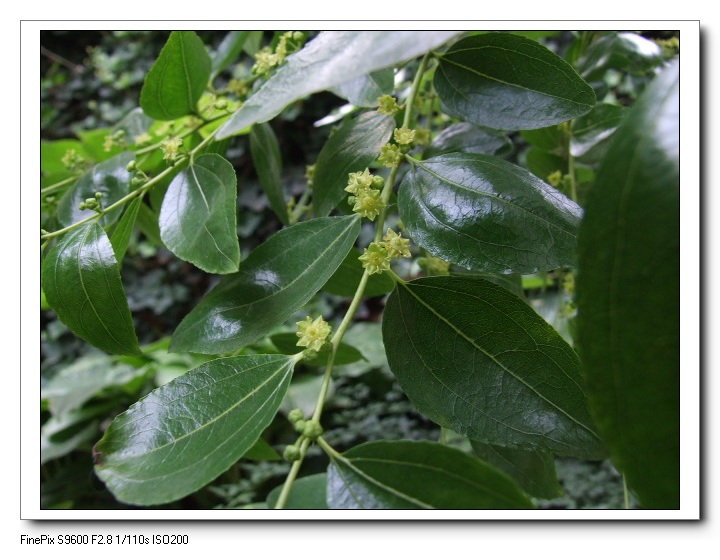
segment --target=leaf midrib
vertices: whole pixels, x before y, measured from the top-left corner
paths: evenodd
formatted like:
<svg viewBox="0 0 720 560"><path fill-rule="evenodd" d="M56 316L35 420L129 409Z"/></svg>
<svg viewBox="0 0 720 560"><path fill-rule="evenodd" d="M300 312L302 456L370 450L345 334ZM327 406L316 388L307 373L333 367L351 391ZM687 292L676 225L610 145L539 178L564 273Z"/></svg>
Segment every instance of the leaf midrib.
<svg viewBox="0 0 720 560"><path fill-rule="evenodd" d="M499 367L544 401L554 409L560 412L574 423L586 430L591 435L598 439L600 438L592 429L576 418L570 413L559 406L540 393L533 387L527 384L525 380L503 364L481 347L476 344L474 340L469 337L427 303L418 295L412 291L410 283L406 283L403 287L422 305L429 311L454 331L458 335L491 360ZM458 293L448 289L424 284L423 288L444 290Z"/></svg>

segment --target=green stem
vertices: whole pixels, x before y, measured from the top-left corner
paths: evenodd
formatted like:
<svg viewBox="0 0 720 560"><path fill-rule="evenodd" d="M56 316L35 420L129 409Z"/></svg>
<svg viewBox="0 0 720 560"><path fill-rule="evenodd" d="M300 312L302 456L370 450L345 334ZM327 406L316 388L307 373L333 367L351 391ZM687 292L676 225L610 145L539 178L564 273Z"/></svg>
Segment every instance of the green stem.
<svg viewBox="0 0 720 560"><path fill-rule="evenodd" d="M414 78L410 93L406 102L406 107L403 122L403 126L409 128L413 108L421 80L427 66L431 53L429 52L424 55L421 61Z"/></svg>
<svg viewBox="0 0 720 560"><path fill-rule="evenodd" d="M43 188L41 188L41 195L46 195L51 193L64 187L69 184L75 182L80 176L74 176L65 179L56 183Z"/></svg>
<svg viewBox="0 0 720 560"><path fill-rule="evenodd" d="M342 458L341 454L337 452L334 448L332 448L324 438L318 436L317 441L318 444L328 456L332 459Z"/></svg>
<svg viewBox="0 0 720 560"><path fill-rule="evenodd" d="M325 370L321 387L313 414L312 420L319 422L327 396L332 376L332 371L338 347L356 312L362 300L370 275L367 269L365 269L351 302L342 320L335 333L330 340L332 347ZM391 195L400 165L400 161L391 168L388 179L385 183L381 195L385 208L379 213L376 223L375 242L379 242L383 238L385 220L388 202ZM301 458L294 462L284 484L275 509L282 509L285 505L293 483L302 464L309 442L306 438L301 445ZM415 77L407 102L403 126L408 126L411 120L412 109L422 76L425 70L429 57L429 53L423 57ZM317 441L320 446L331 458L341 456L320 436Z"/></svg>
<svg viewBox="0 0 720 560"><path fill-rule="evenodd" d="M147 190L173 171L175 167L169 167L140 188L139 188L107 207L103 209L102 213L90 215L66 227L59 230L41 235L41 239L49 239L63 234L74 229L79 226L86 223L99 218L104 214L122 206L139 195L143 195ZM176 165L182 163L186 158L176 161Z"/></svg>
<svg viewBox="0 0 720 560"><path fill-rule="evenodd" d="M298 474L310 443L310 439L304 438L300 445L301 458L293 462L292 466L285 481L277 502L274 507L274 509L284 509L286 504L293 484Z"/></svg>
<svg viewBox="0 0 720 560"><path fill-rule="evenodd" d="M630 505L629 492L628 490L626 478L624 474L623 474L622 478L623 482L624 500L624 505L625 509L630 509Z"/></svg>
<svg viewBox="0 0 720 560"><path fill-rule="evenodd" d="M298 222L300 218L307 210L307 203L310 196L310 190L306 189L303 193L293 209L289 216L289 222L291 226Z"/></svg>
<svg viewBox="0 0 720 560"><path fill-rule="evenodd" d="M568 172L570 179L570 198L575 202L577 202L577 191L575 169L575 164L574 157L570 154L568 154Z"/></svg>

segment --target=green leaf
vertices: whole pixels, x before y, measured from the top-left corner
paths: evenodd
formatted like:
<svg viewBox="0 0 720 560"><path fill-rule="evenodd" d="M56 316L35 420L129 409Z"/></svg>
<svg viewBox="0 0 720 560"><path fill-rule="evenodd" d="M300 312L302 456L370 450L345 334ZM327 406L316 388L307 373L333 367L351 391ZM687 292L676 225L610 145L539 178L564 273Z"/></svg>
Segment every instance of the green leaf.
<svg viewBox="0 0 720 560"><path fill-rule="evenodd" d="M508 476L489 465L459 450L436 443L417 441L378 441L359 445L340 455L331 456L332 462L328 470L327 489L327 502L331 509L533 509L532 503Z"/></svg>
<svg viewBox="0 0 720 560"><path fill-rule="evenodd" d="M66 413L61 416L54 416L44 423L40 432L40 463L44 464L53 459L64 456L83 445L89 444L97 434L99 427L99 419L94 417L94 409L91 414L81 408Z"/></svg>
<svg viewBox="0 0 720 560"><path fill-rule="evenodd" d="M554 457L548 453L536 451L530 451L513 449L471 441L473 451L482 459L493 465L512 476L528 495L543 499L551 499L561 496L563 491L557 477Z"/></svg>
<svg viewBox="0 0 720 560"><path fill-rule="evenodd" d="M130 241L140 207L142 203L142 199L139 195L127 206L124 213L110 236L110 241L113 248L115 257L118 263L122 263L126 251Z"/></svg>
<svg viewBox="0 0 720 560"><path fill-rule="evenodd" d="M356 78L416 57L443 44L459 33L454 31L323 31L298 52L288 56L286 63L256 91L216 134L218 139L234 135L255 123L268 121L278 114L288 105L310 94L332 88Z"/></svg>
<svg viewBox="0 0 720 560"><path fill-rule="evenodd" d="M383 319L383 336L389 364L400 385L419 411L437 423L471 439L512 448L544 451L583 458L601 458L606 452L595 431L587 406L578 357L569 345L521 299L493 283L484 280L437 276L399 284L388 300Z"/></svg>
<svg viewBox="0 0 720 560"><path fill-rule="evenodd" d="M295 509L315 510L322 509L328 509L326 499L327 473L319 473L294 480L293 484L284 508L288 510ZM282 485L274 489L268 494L267 501L267 505L268 509L273 509L278 501L282 489Z"/></svg>
<svg viewBox="0 0 720 560"><path fill-rule="evenodd" d="M445 108L448 112L475 124L501 130L530 129L546 127L576 118L590 111L595 102L595 92L575 71L570 65L544 46L533 40L507 33L490 33L465 38L456 43L441 56L434 80L435 88Z"/></svg>
<svg viewBox="0 0 720 560"><path fill-rule="evenodd" d="M237 271L241 259L237 231L237 179L233 165L218 154L207 154L196 159L194 163L177 175L170 184L163 200L159 218L160 235L166 247L181 259L191 262L206 272L224 274Z"/></svg>
<svg viewBox="0 0 720 560"><path fill-rule="evenodd" d="M361 255L360 251L353 247L343 261L340 266L330 278L322 289L332 294L348 297L353 297L365 270L358 259ZM370 297L380 296L391 292L394 286L392 279L387 274L374 274L369 277L364 294L365 296Z"/></svg>
<svg viewBox="0 0 720 560"><path fill-rule="evenodd" d="M494 273L529 273L575 265L576 232L583 211L577 204L527 171L500 158L486 155L453 153L439 156L421 162L413 160L413 166L401 183L398 199L398 206L402 220L415 242L429 250L433 255L475 271Z"/></svg>
<svg viewBox="0 0 720 560"><path fill-rule="evenodd" d="M679 102L679 73L676 61L648 87L616 133L598 171L595 187L589 193L586 216L580 228L578 277L576 283L578 310L578 345L587 377L591 408L599 429L610 450L613 463L624 473L643 508L680 508L680 259Z"/></svg>
<svg viewBox="0 0 720 560"><path fill-rule="evenodd" d="M148 72L141 91L140 104L144 112L149 116L158 120L173 120L190 114L195 110L196 104L207 86L211 73L212 63L203 43L194 31L172 31L158 58Z"/></svg>
<svg viewBox="0 0 720 560"><path fill-rule="evenodd" d="M280 353L287 354L295 354L305 349L297 346L298 336L294 333L279 333L271 336L270 340ZM341 342L337 349L334 361L334 365L341 365L353 363L362 360L366 360L362 353L351 345ZM326 365L330 353L329 348L323 347L318 353L316 358L308 360L304 360L304 363L315 366L322 366Z"/></svg>
<svg viewBox="0 0 720 560"><path fill-rule="evenodd" d="M591 150L610 138L622 121L626 109L620 106L603 103L595 106L593 110L573 123L573 132L570 143L570 154L576 158L584 156Z"/></svg>
<svg viewBox="0 0 720 560"><path fill-rule="evenodd" d="M137 220L138 228L153 245L157 247L164 247L160 234L158 222L158 213L152 209L145 203L139 205Z"/></svg>
<svg viewBox="0 0 720 560"><path fill-rule="evenodd" d="M272 421L288 388L294 364L291 357L273 355L256 355L217 359L204 364L152 392L115 418L94 450L95 472L119 501L132 504L149 505L166 503L183 497L199 489L224 472L254 446L263 431Z"/></svg>
<svg viewBox="0 0 720 560"><path fill-rule="evenodd" d="M255 443L243 456L243 459L255 461L273 461L282 460L282 456L264 440L260 437Z"/></svg>
<svg viewBox="0 0 720 560"><path fill-rule="evenodd" d="M42 285L49 303L60 319L77 335L98 348L112 354L139 355L140 351L132 320L112 247L103 229L96 223L91 222L66 233L47 255L42 263Z"/></svg>
<svg viewBox="0 0 720 560"><path fill-rule="evenodd" d="M347 99L352 104L359 107L378 107L378 98L391 93L394 86L394 74L392 69L388 68L355 78L349 81L332 88L331 91L340 97Z"/></svg>
<svg viewBox="0 0 720 560"><path fill-rule="evenodd" d="M61 368L41 389L41 399L48 400L48 408L53 415L60 416L81 406L104 389L123 385L144 373L128 364L114 362L108 355L83 355L70 365Z"/></svg>
<svg viewBox="0 0 720 560"><path fill-rule="evenodd" d="M601 37L590 45L576 64L579 73L588 81L601 80L608 68L619 69L625 72L640 73L653 69L663 64L662 48L658 44L635 33L627 32L610 32Z"/></svg>
<svg viewBox="0 0 720 560"><path fill-rule="evenodd" d="M229 31L219 45L217 49L213 54L211 60L211 72L210 81L214 80L220 72L235 62L251 32L249 31Z"/></svg>
<svg viewBox="0 0 720 560"><path fill-rule="evenodd" d="M510 152L512 148L512 143L506 135L498 131L481 127L465 122L452 124L434 138L431 145L425 150L424 157L426 158L450 152L461 152L494 155L504 155Z"/></svg>
<svg viewBox="0 0 720 560"><path fill-rule="evenodd" d="M395 127L394 118L373 111L362 114L355 119L346 121L326 142L317 158L313 179L314 199L314 212L316 216L324 216L330 213L347 194L344 189L347 185L349 173L362 171L373 163L380 153L381 147L389 141Z"/></svg>
<svg viewBox="0 0 720 560"><path fill-rule="evenodd" d="M128 195L131 175L126 168L127 164L135 157L131 152L124 152L112 158L94 166L92 170L81 177L77 181L64 195L59 201L57 213L58 219L63 226L67 226L97 213L92 210L79 210L80 204L89 198L94 198L96 192L104 193L101 202L104 209ZM119 208L103 214L99 221L104 226L111 224L119 218L123 208Z"/></svg>
<svg viewBox="0 0 720 560"><path fill-rule="evenodd" d="M180 323L172 338L171 350L213 354L233 351L257 340L287 320L319 290L340 264L359 234L360 221L357 215L343 217L318 218L283 229L254 250L243 263L238 273L223 278Z"/></svg>
<svg viewBox="0 0 720 560"><path fill-rule="evenodd" d="M250 148L253 161L260 183L268 198L269 204L282 223L286 225L289 223L287 208L282 181L282 160L277 139L271 126L267 123L260 123L253 125L250 134Z"/></svg>
<svg viewBox="0 0 720 560"><path fill-rule="evenodd" d="M136 145L136 138L142 134L148 133L154 121L144 113L140 107L136 107L124 116L113 128L113 133L121 130L125 132L125 137L127 142L132 145Z"/></svg>
<svg viewBox="0 0 720 560"><path fill-rule="evenodd" d="M562 148L563 140L560 127L556 125L551 126L538 129L521 131L521 136L531 144L536 147L551 152L555 152L559 153Z"/></svg>
<svg viewBox="0 0 720 560"><path fill-rule="evenodd" d="M535 147L532 147L526 154L526 160L527 168L535 175L543 181L547 181L549 176L556 171L560 171L564 176L568 170L568 163L566 159L558 155Z"/></svg>
<svg viewBox="0 0 720 560"><path fill-rule="evenodd" d="M42 186L46 186L52 183L58 182L77 173L69 171L62 162L63 157L69 149L74 151L88 161L89 156L80 141L75 140L71 140L66 140L48 141L42 140L40 146L41 169L42 175Z"/></svg>

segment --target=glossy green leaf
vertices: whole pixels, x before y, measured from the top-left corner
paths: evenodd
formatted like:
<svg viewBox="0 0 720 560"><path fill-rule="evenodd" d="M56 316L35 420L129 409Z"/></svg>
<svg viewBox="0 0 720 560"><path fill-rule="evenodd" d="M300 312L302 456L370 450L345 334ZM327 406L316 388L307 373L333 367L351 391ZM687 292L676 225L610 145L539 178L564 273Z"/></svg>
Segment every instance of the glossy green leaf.
<svg viewBox="0 0 720 560"><path fill-rule="evenodd" d="M509 477L488 464L457 449L436 443L420 441L379 441L362 444L340 455L332 455L327 480L327 502L331 509L533 509L532 503Z"/></svg>
<svg viewBox="0 0 720 560"><path fill-rule="evenodd" d="M530 129L546 127L576 118L590 111L595 103L595 92L575 71L569 64L536 41L508 33L489 33L462 39L456 43L441 56L435 75L434 84L443 105L448 112L475 124L501 130Z"/></svg>
<svg viewBox="0 0 720 560"><path fill-rule="evenodd" d="M271 336L270 340L280 353L287 354L295 354L305 349L297 346L298 336L293 332L291 333L279 333ZM363 355L359 350L348 344L341 342L336 352L334 362L335 365L341 365L353 363L365 359ZM317 353L317 357L307 360L303 360L303 363L315 366L322 366L326 365L330 352L329 348L324 347Z"/></svg>
<svg viewBox="0 0 720 560"><path fill-rule="evenodd" d="M218 46L217 50L213 54L211 58L211 73L210 80L214 80L221 71L235 63L247 40L251 32L249 31L239 31L229 31Z"/></svg>
<svg viewBox="0 0 720 560"><path fill-rule="evenodd" d="M583 211L577 204L526 170L497 157L478 154L462 154L455 153L438 156L421 162L416 161L401 183L398 200L401 219L417 244L426 248L435 256L475 271L494 273L529 273L575 265L576 232Z"/></svg>
<svg viewBox="0 0 720 560"><path fill-rule="evenodd" d="M352 104L359 107L377 107L379 97L390 94L394 86L394 74L392 69L389 68L352 79L331 89L332 92L341 97L346 99Z"/></svg>
<svg viewBox="0 0 720 560"><path fill-rule="evenodd" d="M204 364L152 392L115 418L94 450L95 472L119 501L140 505L162 504L181 498L202 487L224 472L250 449L275 416L289 385L294 363L291 357L275 355L256 355L217 359Z"/></svg>
<svg viewBox="0 0 720 560"><path fill-rule="evenodd" d="M346 121L326 142L317 158L313 180L314 198L313 203L315 216L324 216L330 213L340 201L349 194L343 190L347 185L348 173L362 171L373 163L380 153L381 147L389 141L395 127L394 118L372 111L362 114L355 119Z"/></svg>
<svg viewBox="0 0 720 560"><path fill-rule="evenodd" d="M113 249L104 231L98 224L91 222L66 233L45 257L42 266L42 285L49 303L60 319L76 334L94 346L111 354L138 355L140 351Z"/></svg>
<svg viewBox="0 0 720 560"><path fill-rule="evenodd" d="M110 237L110 241L117 261L121 264L129 244L140 207L142 203L142 198L138 196L128 205Z"/></svg>
<svg viewBox="0 0 720 560"><path fill-rule="evenodd" d="M470 123L463 122L450 125L434 138L430 146L425 150L424 157L426 158L450 152L462 152L495 155L504 155L510 152L512 148L512 143L506 135L498 131L477 126Z"/></svg>
<svg viewBox="0 0 720 560"><path fill-rule="evenodd" d="M158 120L173 120L191 114L208 83L211 73L212 63L203 43L194 31L173 31L147 75L140 96L140 105L147 115Z"/></svg>
<svg viewBox="0 0 720 560"><path fill-rule="evenodd" d="M280 231L254 250L243 262L238 273L223 278L180 323L172 338L171 350L213 354L233 351L257 340L287 320L319 290L340 264L359 234L361 220L356 216L320 218L300 223Z"/></svg>
<svg viewBox="0 0 720 560"><path fill-rule="evenodd" d="M351 297L354 295L364 271L361 262L358 260L361 255L360 251L355 248L352 248L339 267L326 283L322 290L337 295L347 297ZM364 294L366 297L373 297L383 295L392 291L394 283L390 277L385 274L374 274L369 277Z"/></svg>
<svg viewBox="0 0 720 560"><path fill-rule="evenodd" d="M552 499L562 495L563 490L558 480L555 465L555 459L551 454L544 452L513 449L471 441L473 451L482 459L493 465L512 476L526 493L537 498Z"/></svg>
<svg viewBox="0 0 720 560"><path fill-rule="evenodd" d="M67 191L59 201L57 213L58 219L63 226L68 226L89 216L98 214L92 210L80 210L79 206L87 199L95 197L95 193L99 192L103 194L101 201L103 208L106 208L128 194L131 176L125 167L135 156L130 152L124 152L112 158L94 166L91 171L79 178L72 188ZM103 215L100 219L100 224L104 226L111 224L119 218L123 209L119 208Z"/></svg>
<svg viewBox="0 0 720 560"><path fill-rule="evenodd" d="M233 135L258 122L268 121L278 114L288 105L308 95L340 85L353 79L416 57L443 44L459 34L455 31L323 31L298 52L288 56L286 63L255 92L218 132L217 139Z"/></svg>
<svg viewBox="0 0 720 560"><path fill-rule="evenodd" d="M383 336L389 364L401 387L420 412L437 423L471 439L512 448L544 451L583 458L600 458L606 453L595 431L587 406L578 357L569 345L521 299L493 283L479 279L439 276L424 278L398 285L388 300L383 319Z"/></svg>
<svg viewBox="0 0 720 560"><path fill-rule="evenodd" d="M268 198L269 204L282 223L286 225L289 223L288 215L282 180L282 160L278 142L272 127L266 122L253 125L249 136L251 153L257 174L261 185Z"/></svg>
<svg viewBox="0 0 720 560"><path fill-rule="evenodd" d="M196 159L193 164L178 174L170 184L162 203L159 219L160 235L166 247L181 259L191 262L206 272L224 274L237 271L241 259L237 231L237 180L234 168L227 160L216 154L207 154Z"/></svg>
<svg viewBox="0 0 720 560"><path fill-rule="evenodd" d="M573 124L573 131L570 143L570 151L572 156L577 157L583 156L603 142L609 139L623 120L625 109L620 106L603 103L595 106L591 112L584 116L577 119Z"/></svg>
<svg viewBox="0 0 720 560"><path fill-rule="evenodd" d="M578 310L578 345L588 380L589 395L594 417L615 464L625 475L642 506L649 508L678 508L680 504L680 257L679 106L679 75L677 62L658 76L630 111L625 122L617 131L598 171L596 183L587 200L587 214L580 228L578 277L576 283Z"/></svg>
<svg viewBox="0 0 720 560"><path fill-rule="evenodd" d="M284 508L288 510L295 509L315 510L322 509L328 509L326 498L327 473L319 473L294 480L293 484ZM282 485L274 489L268 494L267 501L267 505L269 509L273 509L278 501L282 489Z"/></svg>
<svg viewBox="0 0 720 560"><path fill-rule="evenodd" d="M658 44L635 33L629 32L613 32L606 33L591 44L576 63L579 72L586 80L600 80L608 68L620 69L626 72L642 72L654 69L663 63L662 49Z"/></svg>

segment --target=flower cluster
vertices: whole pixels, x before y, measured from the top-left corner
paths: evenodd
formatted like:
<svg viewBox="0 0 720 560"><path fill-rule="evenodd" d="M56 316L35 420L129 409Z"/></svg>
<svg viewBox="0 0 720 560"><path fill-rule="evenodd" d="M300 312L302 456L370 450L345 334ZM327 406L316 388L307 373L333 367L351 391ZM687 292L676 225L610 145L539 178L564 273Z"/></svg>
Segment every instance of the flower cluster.
<svg viewBox="0 0 720 560"><path fill-rule="evenodd" d="M69 171L75 171L81 168L86 161L85 158L74 149L68 149L65 153L61 160L64 167Z"/></svg>
<svg viewBox="0 0 720 560"><path fill-rule="evenodd" d="M282 64L288 55L293 53L301 48L305 38L304 33L297 31L294 32L290 31L283 34L280 38L274 50L270 47L266 47L258 51L255 56L255 63L252 69L252 73L259 75L264 75L269 74L272 69Z"/></svg>
<svg viewBox="0 0 720 560"><path fill-rule="evenodd" d="M389 228L386 233L381 242L372 242L359 258L362 263L363 268L367 269L369 274L379 273L385 270L389 270L391 259L411 256L409 249L409 240L404 238L398 233Z"/></svg>
<svg viewBox="0 0 720 560"><path fill-rule="evenodd" d="M297 322L297 335L299 339L297 346L306 347L314 351L319 351L326 341L331 331L330 325L320 316L313 320L308 315L304 321Z"/></svg>
<svg viewBox="0 0 720 560"><path fill-rule="evenodd" d="M392 116L396 114L402 108L397 104L397 100L392 96L388 95L384 95L378 98L378 112L385 115Z"/></svg>
<svg viewBox="0 0 720 560"><path fill-rule="evenodd" d="M183 142L181 138L176 136L170 136L161 142L160 147L163 154L163 159L167 161L172 165L179 156L180 149L183 145Z"/></svg>
<svg viewBox="0 0 720 560"><path fill-rule="evenodd" d="M398 144L403 145L407 145L412 144L415 138L416 131L405 126L395 129L394 134L394 139Z"/></svg>
<svg viewBox="0 0 720 560"><path fill-rule="evenodd" d="M403 155L398 145L392 144L387 144L382 146L380 154L378 159L380 163L386 167L391 168L395 166L400 162Z"/></svg>
<svg viewBox="0 0 720 560"><path fill-rule="evenodd" d="M367 168L362 172L350 173L345 191L351 194L347 201L354 206L352 210L373 221L385 207L386 205L382 198L381 190L384 184L384 178L372 175Z"/></svg>

